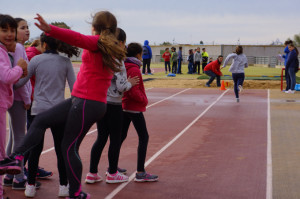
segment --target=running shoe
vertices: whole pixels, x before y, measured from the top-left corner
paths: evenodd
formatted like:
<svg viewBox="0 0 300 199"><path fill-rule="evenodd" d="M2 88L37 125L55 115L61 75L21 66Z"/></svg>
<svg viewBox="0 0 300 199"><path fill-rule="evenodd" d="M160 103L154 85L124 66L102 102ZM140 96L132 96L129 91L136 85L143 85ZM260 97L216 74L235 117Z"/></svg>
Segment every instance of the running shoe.
<svg viewBox="0 0 300 199"><path fill-rule="evenodd" d="M50 177L53 175L53 172L44 170L44 168L39 167L37 171L36 177L40 179L42 179Z"/></svg>
<svg viewBox="0 0 300 199"><path fill-rule="evenodd" d="M28 180L24 179L20 181L16 179L14 179L12 185L12 189L15 190L25 190L27 181Z"/></svg>
<svg viewBox="0 0 300 199"><path fill-rule="evenodd" d="M13 178L9 178L8 176L5 176L3 180L3 185L6 186L12 186L13 182Z"/></svg>
<svg viewBox="0 0 300 199"><path fill-rule="evenodd" d="M239 98L236 98L236 101L239 102L240 101Z"/></svg>
<svg viewBox="0 0 300 199"><path fill-rule="evenodd" d="M83 192L82 192L78 195L80 196L70 197L66 197L66 199L90 199L90 194Z"/></svg>
<svg viewBox="0 0 300 199"><path fill-rule="evenodd" d="M136 173L136 176L134 181L139 182L151 182L158 181L158 176L156 175L149 174L145 172L141 172L143 173Z"/></svg>
<svg viewBox="0 0 300 199"><path fill-rule="evenodd" d="M26 185L25 192L24 192L26 197L35 197L36 191L36 186L34 185L29 185L27 182Z"/></svg>
<svg viewBox="0 0 300 199"><path fill-rule="evenodd" d="M117 171L115 174L112 174L108 173L106 177L106 183L118 183L127 182L129 178L129 177Z"/></svg>
<svg viewBox="0 0 300 199"><path fill-rule="evenodd" d="M68 197L69 195L69 186L67 185L59 185L59 191L58 196L61 197Z"/></svg>
<svg viewBox="0 0 300 199"><path fill-rule="evenodd" d="M85 183L89 184L93 184L93 183L102 181L102 177L97 173L93 174L95 173L91 173L89 172L86 177L85 182Z"/></svg>
<svg viewBox="0 0 300 199"><path fill-rule="evenodd" d="M240 85L238 86L239 92L240 93L241 93L243 89L242 85Z"/></svg>
<svg viewBox="0 0 300 199"><path fill-rule="evenodd" d="M0 161L0 175L4 175L5 173L9 174L14 175L21 173L21 162L18 160L7 157L7 158L4 159Z"/></svg>

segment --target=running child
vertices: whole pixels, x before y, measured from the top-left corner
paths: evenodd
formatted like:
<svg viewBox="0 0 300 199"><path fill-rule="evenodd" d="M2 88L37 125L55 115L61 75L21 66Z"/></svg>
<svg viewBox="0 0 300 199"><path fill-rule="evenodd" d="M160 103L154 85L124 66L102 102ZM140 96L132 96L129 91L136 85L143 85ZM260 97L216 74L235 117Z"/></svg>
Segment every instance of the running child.
<svg viewBox="0 0 300 199"><path fill-rule="evenodd" d="M170 68L170 61L171 55L169 51L169 48L166 48L164 54L162 56L163 60L164 58L165 66L165 73L166 75L168 70L170 74L171 69Z"/></svg>
<svg viewBox="0 0 300 199"><path fill-rule="evenodd" d="M128 181L128 176L124 175L126 173L126 169L118 168L118 164L120 149L121 140L122 122L123 118L122 103L122 99L123 93L127 91L137 84L139 80L137 77L131 78L129 76L127 80L127 75L124 63L122 60L122 65L120 68L121 72L115 72L112 80L111 81L111 85L108 90L107 97L107 110L103 118L97 123L98 133L97 139L93 145L91 150L90 163L90 168L89 172L86 177L85 182L90 184L102 181L102 179L98 171L98 166L102 152L106 144L109 136L110 142L108 153L109 167L107 171L106 183L119 183ZM126 39L126 33L122 29L118 28L118 40L121 47L125 49Z"/></svg>
<svg viewBox="0 0 300 199"><path fill-rule="evenodd" d="M228 55L225 60L222 68L221 69L226 67L227 63L232 59L233 60L229 70L232 74L232 78L234 82L234 90L236 98L236 101L239 102L239 92L241 92L243 87L242 88L245 77L244 68L247 68L248 66L248 62L247 58L245 54L243 54L243 47L241 46L236 46L235 52Z"/></svg>
<svg viewBox="0 0 300 199"><path fill-rule="evenodd" d="M25 60L21 58L17 60L17 64L13 68L12 66L14 61L12 56L8 54L8 51L15 51L15 45L16 31L18 26L16 21L12 17L8 15L4 15L0 14L0 71L1 69L0 78L0 131L0 157L1 159L5 158L6 126L6 111L12 106L14 97L13 92L13 85L19 78L27 75L27 64ZM10 170L6 171L6 167L2 167L0 174L3 175L4 173L11 174L15 174L12 169L10 173ZM0 198L3 197L2 176L0 176Z"/></svg>
<svg viewBox="0 0 300 199"><path fill-rule="evenodd" d="M136 182L157 181L159 176L155 175L152 175L146 172L144 167L146 156L149 137L143 112L145 112L148 101L145 91L143 82L139 80L139 84L135 86L130 90L124 93L122 104L124 116L123 118L122 135L122 144L127 136L128 130L131 122L132 122L137 132L139 139L138 152L138 156L137 171L135 179ZM127 72L127 77L133 77L137 76L142 80L142 75L140 71L142 56L142 46L137 43L129 43L127 50L127 57L125 61L125 65Z"/></svg>
<svg viewBox="0 0 300 199"><path fill-rule="evenodd" d="M117 21L114 15L107 11L102 11L94 14L92 25L92 36L87 36L71 30L60 28L50 25L38 14L36 18L40 23L34 23L48 35L70 44L84 49L82 55L82 64L73 87L71 98L66 100L36 116L22 144L16 151L15 155L0 161L0 173L11 171L10 167L19 165L24 153L40 142L47 128L61 124L65 124L64 136L62 142L62 151L67 171L67 175L69 183L69 198L83 199L90 198L90 194L85 193L81 189L82 165L78 151L81 143L86 134L93 124L98 121L103 117L106 110L106 104L107 92L114 72L120 71L119 67L125 57L125 50L119 46L115 35L117 26ZM18 166L13 168L21 169Z"/></svg>

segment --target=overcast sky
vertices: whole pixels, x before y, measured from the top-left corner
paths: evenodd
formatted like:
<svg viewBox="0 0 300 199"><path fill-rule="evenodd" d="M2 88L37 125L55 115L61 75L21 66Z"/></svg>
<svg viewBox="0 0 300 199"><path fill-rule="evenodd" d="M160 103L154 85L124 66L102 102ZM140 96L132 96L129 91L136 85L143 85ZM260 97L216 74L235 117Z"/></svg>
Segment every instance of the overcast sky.
<svg viewBox="0 0 300 199"><path fill-rule="evenodd" d="M241 44L269 44L277 39L281 41L300 33L300 0L233 0L167 0L108 0L104 1L100 0L30 0L23 1L19 0L14 0L8 1L0 0L1 5L0 9L0 13L12 15L14 17L21 17L27 20L30 26L31 38L39 36L41 32L34 25L34 18L36 13L40 13L45 18L47 22L64 22L74 30L86 34L90 34L90 30L91 14L103 10L107 10L113 13L117 18L119 27L123 28L127 34L127 43L135 41L143 43L145 39L149 40L150 45L160 44L166 41L173 43L188 44L198 44L201 40L206 44L236 44L239 39Z"/></svg>

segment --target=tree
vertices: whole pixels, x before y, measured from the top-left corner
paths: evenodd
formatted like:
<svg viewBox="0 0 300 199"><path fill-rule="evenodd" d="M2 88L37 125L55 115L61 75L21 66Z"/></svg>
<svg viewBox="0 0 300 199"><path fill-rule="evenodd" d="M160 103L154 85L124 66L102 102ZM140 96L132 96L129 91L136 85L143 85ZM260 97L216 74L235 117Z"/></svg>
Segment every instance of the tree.
<svg viewBox="0 0 300 199"><path fill-rule="evenodd" d="M294 41L296 45L300 45L300 33L295 35L294 36Z"/></svg>
<svg viewBox="0 0 300 199"><path fill-rule="evenodd" d="M161 44L159 45L173 45L169 42L168 41L164 42Z"/></svg>
<svg viewBox="0 0 300 199"><path fill-rule="evenodd" d="M61 28L71 29L66 23L62 22L53 22L50 24Z"/></svg>
<svg viewBox="0 0 300 199"><path fill-rule="evenodd" d="M200 44L201 45L205 44L204 43L201 39Z"/></svg>

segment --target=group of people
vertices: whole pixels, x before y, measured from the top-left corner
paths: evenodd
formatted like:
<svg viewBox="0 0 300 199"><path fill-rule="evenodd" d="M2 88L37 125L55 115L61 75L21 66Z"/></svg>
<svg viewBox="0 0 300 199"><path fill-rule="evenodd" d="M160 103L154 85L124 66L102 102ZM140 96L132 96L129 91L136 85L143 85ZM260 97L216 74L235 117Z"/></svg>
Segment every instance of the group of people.
<svg viewBox="0 0 300 199"><path fill-rule="evenodd" d="M140 182L158 181L158 176L147 173L144 166L149 138L145 120L143 113L146 109L148 102L142 79L141 67L143 58L143 47L138 43L130 43L125 51L126 34L122 29L117 27L117 21L114 15L107 11L100 11L93 16L91 35L84 35L71 30L57 27L49 24L37 13L35 25L43 32L40 37L39 45L34 48L39 52L34 55L26 52L24 46L16 42L18 26L17 20L8 15L0 15L0 66L1 70L0 81L0 122L0 153L1 157L0 166L0 176L6 174L5 178L19 182L27 182L23 188L27 197L34 197L37 189L40 185L36 180L39 159L43 146L44 135L47 128L50 128L53 136L59 175L59 189L58 196L62 197L86 199L90 198L90 194L81 191L82 164L78 151L82 141L92 125L96 123L98 128L98 136L91 150L90 171L86 176L85 183L99 182L103 179L98 172L98 165L102 151L109 136L110 142L108 155L109 163L106 178L106 183L119 183L127 181L126 170L118 167L118 163L121 146L127 136L129 125L133 123L139 137L138 152L138 161L135 181ZM6 113L15 103L21 113L14 111L26 121L26 109L31 110L31 121L27 122L29 126L26 134L16 139L16 133L12 131L15 143L7 148L11 149L5 155ZM78 47L84 49L82 55L82 64L76 79L70 59L59 54L64 53L69 57L79 54ZM19 101L14 91L27 88L28 94L26 101ZM29 154L27 180L22 173L25 154ZM71 98L64 100L64 89L67 81L71 92ZM34 84L32 104L30 100L30 77ZM2 183L0 189L0 198L4 197ZM23 56L16 56L18 48ZM22 124L17 126L24 128L26 122L22 121ZM9 115L12 122L13 116Z"/></svg>
<svg viewBox="0 0 300 199"><path fill-rule="evenodd" d="M169 48L166 48L164 54L163 52L162 58L164 59L165 67L165 73L168 74L166 73L178 74L182 74L181 68L183 59L182 56L182 48L180 45L178 52L176 52L176 47L171 47L171 53L169 52ZM171 68L171 64L172 66L172 71Z"/></svg>
<svg viewBox="0 0 300 199"><path fill-rule="evenodd" d="M211 57L208 61L209 54L207 53L205 48L202 48L202 54L200 51L200 47L199 47L194 50L192 49L189 50L189 54L187 58L188 64L188 74L196 74L200 75L201 69L200 65L202 61L202 73L204 73L204 69L206 65L212 61L212 59Z"/></svg>
<svg viewBox="0 0 300 199"><path fill-rule="evenodd" d="M298 61L299 52L291 40L288 40L284 42L285 47L284 51L285 55L283 55L285 68L285 72L286 86L285 93L291 93L291 94L295 93L296 77L296 73L298 72L299 68L299 59Z"/></svg>

